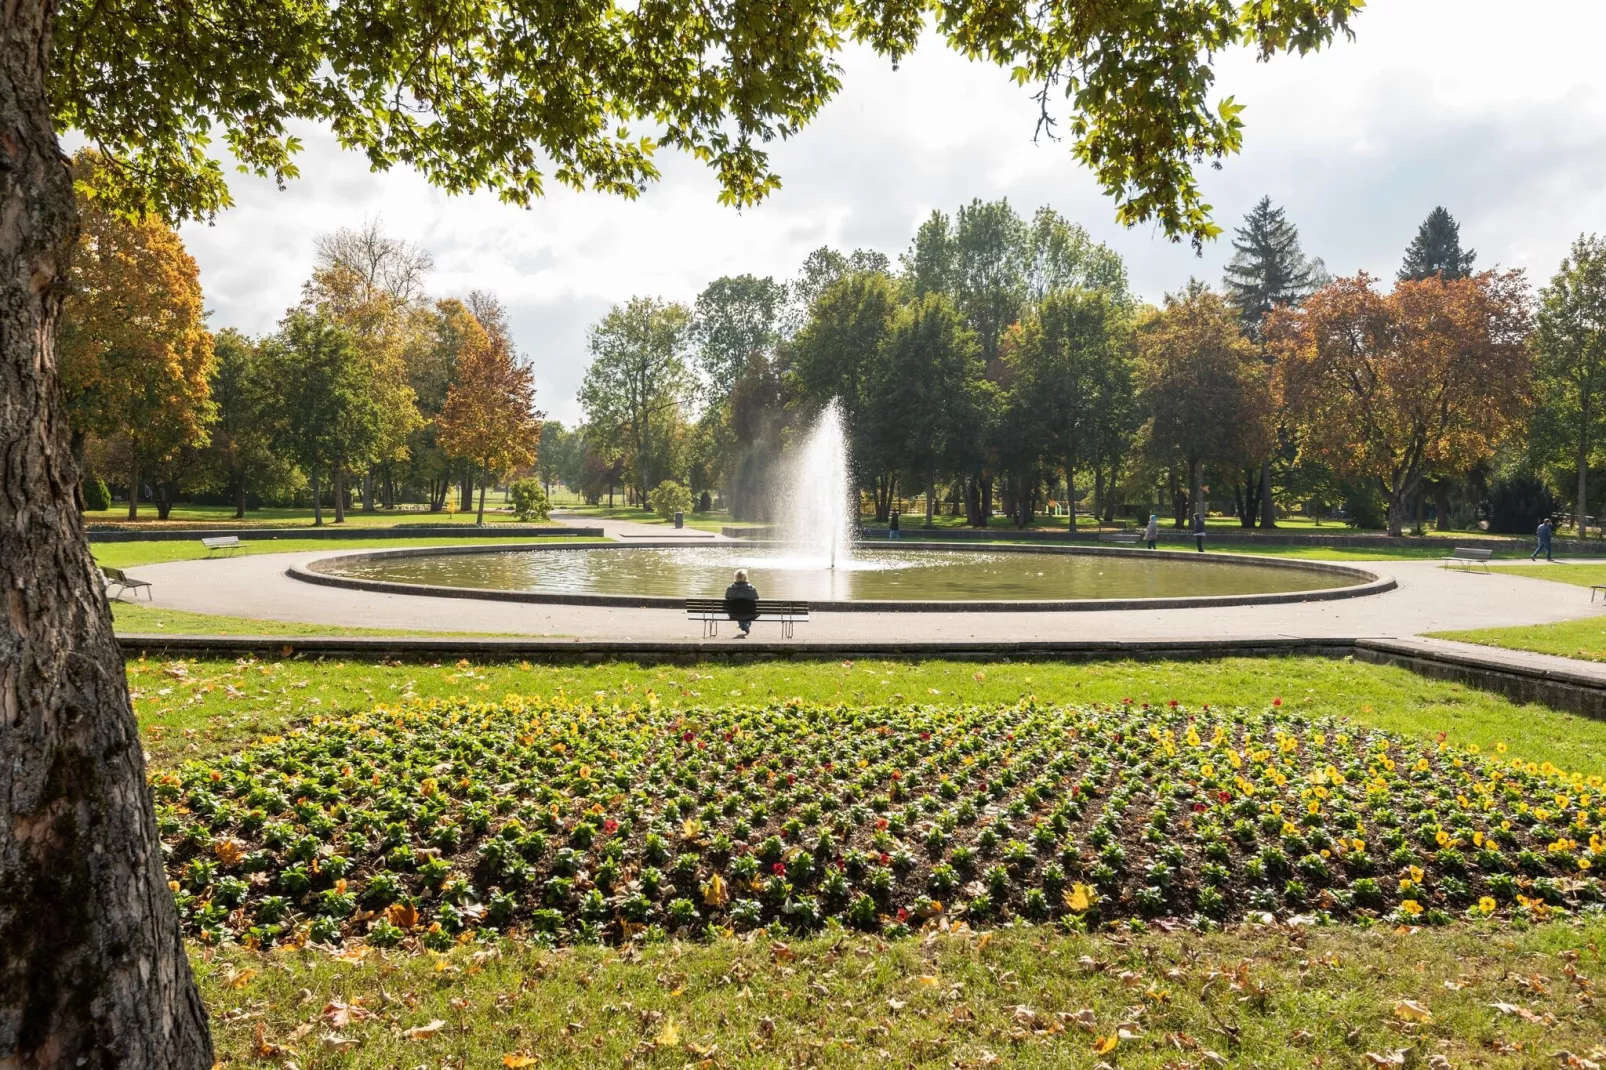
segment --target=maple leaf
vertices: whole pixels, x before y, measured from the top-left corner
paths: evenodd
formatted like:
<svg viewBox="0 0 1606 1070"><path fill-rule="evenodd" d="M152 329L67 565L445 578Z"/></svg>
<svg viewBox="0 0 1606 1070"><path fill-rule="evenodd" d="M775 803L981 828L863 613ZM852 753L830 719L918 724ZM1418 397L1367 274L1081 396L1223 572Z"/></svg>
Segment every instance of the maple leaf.
<svg viewBox="0 0 1606 1070"><path fill-rule="evenodd" d="M1406 1061L1406 1050L1396 1050L1383 1054L1367 1051L1364 1056L1373 1066L1382 1067L1404 1066Z"/></svg>
<svg viewBox="0 0 1606 1070"><path fill-rule="evenodd" d="M214 854L224 866L231 867L237 864L244 855L244 847L241 842L231 837L218 840L214 845Z"/></svg>
<svg viewBox="0 0 1606 1070"><path fill-rule="evenodd" d="M256 976L258 971L248 968L240 970L232 970L224 979L226 987L233 989L242 989Z"/></svg>
<svg viewBox="0 0 1606 1070"><path fill-rule="evenodd" d="M1079 882L1062 893L1062 900L1067 908L1076 913L1085 913L1092 905L1096 898L1093 889L1087 885Z"/></svg>
<svg viewBox="0 0 1606 1070"><path fill-rule="evenodd" d="M729 892L726 883L719 874L713 873L703 887L703 897L705 905L716 908L724 907L729 899Z"/></svg>
<svg viewBox="0 0 1606 1070"><path fill-rule="evenodd" d="M1114 1034L1106 1036L1097 1036L1093 1045L1094 1052L1098 1054L1106 1054L1114 1050L1119 1045L1119 1037Z"/></svg>
<svg viewBox="0 0 1606 1070"><path fill-rule="evenodd" d="M664 1024L659 1032L653 1039L654 1046L658 1048L667 1048L679 1046L681 1042L680 1032L675 1022L669 1018Z"/></svg>
<svg viewBox="0 0 1606 1070"><path fill-rule="evenodd" d="M539 1060L538 1056L522 1051L504 1054L501 1065L508 1070L520 1070L538 1065Z"/></svg>
<svg viewBox="0 0 1606 1070"><path fill-rule="evenodd" d="M398 903L390 905L386 912L389 923L405 930L409 930L416 927L419 921L419 916L416 907L410 904Z"/></svg>

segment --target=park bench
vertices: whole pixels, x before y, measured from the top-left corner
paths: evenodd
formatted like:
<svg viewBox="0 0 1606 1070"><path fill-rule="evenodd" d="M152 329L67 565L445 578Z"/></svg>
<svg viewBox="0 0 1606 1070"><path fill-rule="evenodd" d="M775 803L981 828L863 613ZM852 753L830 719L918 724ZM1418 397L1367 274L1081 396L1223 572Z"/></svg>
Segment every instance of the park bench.
<svg viewBox="0 0 1606 1070"><path fill-rule="evenodd" d="M754 622L775 622L781 625L783 638L793 638L794 624L808 621L809 607L808 602L760 599L755 603L739 599L710 598L706 599L686 599L687 616L699 620L703 623L703 638L717 637L718 623L723 620L736 620L735 613L754 612Z"/></svg>
<svg viewBox="0 0 1606 1070"><path fill-rule="evenodd" d="M1143 537L1141 533L1125 532L1113 532L1109 533L1102 533L1098 536L1100 541L1130 545L1135 545L1142 541Z"/></svg>
<svg viewBox="0 0 1606 1070"><path fill-rule="evenodd" d="M209 555L220 550L230 553L242 548L243 544L237 535L227 535L229 536L208 537L201 540Z"/></svg>
<svg viewBox="0 0 1606 1070"><path fill-rule="evenodd" d="M1444 559L1444 566L1459 564L1468 569L1481 563L1488 572L1488 563L1492 556L1493 550L1484 548L1462 547L1455 547L1451 555Z"/></svg>
<svg viewBox="0 0 1606 1070"><path fill-rule="evenodd" d="M131 578L121 569L103 566L101 570L103 577L103 584L109 597L119 598L124 591L146 589L148 599L152 599L151 590L152 586L150 582ZM111 587L116 587L117 591L113 593Z"/></svg>

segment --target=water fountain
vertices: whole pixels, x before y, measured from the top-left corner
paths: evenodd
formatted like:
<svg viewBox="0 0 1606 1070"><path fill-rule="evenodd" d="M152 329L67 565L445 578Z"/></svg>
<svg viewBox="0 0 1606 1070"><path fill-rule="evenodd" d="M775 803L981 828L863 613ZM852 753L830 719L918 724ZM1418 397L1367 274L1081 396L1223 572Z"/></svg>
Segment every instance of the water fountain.
<svg viewBox="0 0 1606 1070"><path fill-rule="evenodd" d="M782 504L779 515L779 539L799 552L805 567L851 568L854 562L855 492L851 477L841 407L833 398L790 458L781 486Z"/></svg>

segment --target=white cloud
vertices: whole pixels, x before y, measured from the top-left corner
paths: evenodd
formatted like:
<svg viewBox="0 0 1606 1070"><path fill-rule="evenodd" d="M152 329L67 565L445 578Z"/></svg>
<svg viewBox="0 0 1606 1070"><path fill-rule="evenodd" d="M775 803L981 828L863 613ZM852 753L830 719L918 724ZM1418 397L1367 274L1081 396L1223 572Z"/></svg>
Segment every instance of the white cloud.
<svg viewBox="0 0 1606 1070"><path fill-rule="evenodd" d="M1007 196L1024 211L1049 203L1127 256L1136 288L1152 299L1194 276L1216 281L1229 250L1224 240L1198 256L1144 228L1126 231L1114 224L1112 207L1062 143L1032 141L1036 105L996 67L971 64L933 41L897 70L863 51L845 56L845 90L802 135L773 151L785 187L769 203L740 213L718 206L712 175L685 157L663 159L664 180L635 203L558 189L528 212L483 196L448 198L405 170L373 175L360 155L340 152L325 133L308 128L301 178L285 191L243 176L234 185L237 206L211 226L188 225L183 235L200 263L214 324L264 333L299 295L316 234L378 214L390 231L426 245L436 257L435 292L494 291L509 305L518 343L535 359L546 409L566 421L579 415L572 399L586 365L585 329L614 303L641 292L690 301L711 277L745 271L788 277L807 252L823 243L900 253L923 215L970 199ZM1246 150L1201 180L1219 223L1230 228L1263 192L1287 207L1310 252L1342 274L1363 268L1390 277L1419 220L1437 203L1450 207L1482 263L1524 267L1543 280L1579 231L1606 230L1606 70L1595 51L1606 25L1606 6L1595 0L1531 0L1517 8L1505 0L1374 0L1356 22L1357 39L1315 56L1258 63L1242 52L1222 58L1217 86L1246 104Z"/></svg>

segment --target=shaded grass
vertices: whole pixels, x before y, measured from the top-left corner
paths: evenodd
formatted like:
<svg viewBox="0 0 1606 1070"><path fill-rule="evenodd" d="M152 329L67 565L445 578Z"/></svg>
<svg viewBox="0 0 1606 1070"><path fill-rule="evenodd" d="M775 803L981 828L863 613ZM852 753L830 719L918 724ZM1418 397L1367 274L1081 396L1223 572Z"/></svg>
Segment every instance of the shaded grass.
<svg viewBox="0 0 1606 1070"><path fill-rule="evenodd" d="M1276 1068L1374 1065L1365 1055L1404 1052L1414 1066L1440 1054L1453 1066L1553 1066L1558 1049L1600 1060L1606 1015L1587 988L1600 973L1606 926L1599 920L1522 928L1468 925L1439 930L1241 928L1225 933L1088 937L1032 925L983 937L962 933L885 942L841 931L786 944L765 937L629 949L578 948L561 952L514 944L459 948L443 956L337 955L311 949L264 954L191 948L223 1066L245 1066L272 1054L320 1067L497 1066L788 1066L857 1067L867 1062L917 1066L1093 1066L1099 1038L1119 1037L1104 1059L1126 1069L1211 1065L1207 1050L1236 1065ZM1412 1021L1402 999L1422 1005L1428 1021ZM267 1043L294 1047L297 1054L264 1052L257 1031ZM1491 1006L1521 1007L1538 1022Z"/></svg>
<svg viewBox="0 0 1606 1070"><path fill-rule="evenodd" d="M326 539L290 537L248 540L233 555L284 553L313 550L325 550L332 553L358 549L477 545L512 545L520 540L510 537L493 537L479 538L469 537L444 537L349 539ZM213 558L224 559L222 554L209 554L199 539L91 543L91 550L95 561L102 566L129 568L141 565ZM598 539L539 536L532 540L544 545L597 543Z"/></svg>
<svg viewBox="0 0 1606 1070"><path fill-rule="evenodd" d="M124 634L210 635L280 637L336 636L415 636L421 633L415 630L339 626L189 612L118 600L111 603L116 632ZM497 635L505 633L467 632L442 629L437 633L455 637Z"/></svg>
<svg viewBox="0 0 1606 1070"><path fill-rule="evenodd" d="M85 520L90 525L163 530L185 526L249 527L314 526L313 508L265 507L249 510L244 518L236 519L234 506L190 504L174 505L167 521L158 520L155 505L141 502L139 520L129 523L126 502L118 502L109 510L86 513ZM365 513L359 509L347 511L345 525L362 527L386 527L409 524L455 524L472 527L477 517L476 510L430 512L420 506L400 510ZM493 494L486 497L486 522L513 522L512 513L498 511L505 503L505 495ZM323 517L326 525L333 522L333 508L325 507Z"/></svg>
<svg viewBox="0 0 1606 1070"><path fill-rule="evenodd" d="M148 750L158 766L234 749L250 739L319 714L354 712L407 697L498 700L509 694L550 697L559 691L605 708L646 703L649 688L660 702L676 708L799 698L806 702L859 705L908 702L955 704L1012 703L1029 694L1054 703L1136 702L1261 707L1280 697L1289 711L1341 717L1406 735L1437 736L1487 749L1506 742L1514 755L1588 775L1606 774L1606 723L1534 705L1524 706L1461 685L1423 678L1401 668L1315 658L1226 659L1210 661L1067 664L1050 662L772 661L749 663L642 664L613 661L594 665L454 662L378 663L290 656L259 662L251 659L131 660L127 668Z"/></svg>

